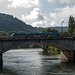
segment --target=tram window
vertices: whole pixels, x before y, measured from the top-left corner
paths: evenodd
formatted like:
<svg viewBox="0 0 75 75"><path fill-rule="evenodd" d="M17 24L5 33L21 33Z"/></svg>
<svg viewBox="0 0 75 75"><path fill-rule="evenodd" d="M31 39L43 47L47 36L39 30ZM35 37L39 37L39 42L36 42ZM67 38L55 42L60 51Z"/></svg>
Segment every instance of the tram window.
<svg viewBox="0 0 75 75"><path fill-rule="evenodd" d="M18 35L13 36L16 38L17 37L18 39Z"/></svg>
<svg viewBox="0 0 75 75"><path fill-rule="evenodd" d="M38 35L33 35L33 37L36 37Z"/></svg>

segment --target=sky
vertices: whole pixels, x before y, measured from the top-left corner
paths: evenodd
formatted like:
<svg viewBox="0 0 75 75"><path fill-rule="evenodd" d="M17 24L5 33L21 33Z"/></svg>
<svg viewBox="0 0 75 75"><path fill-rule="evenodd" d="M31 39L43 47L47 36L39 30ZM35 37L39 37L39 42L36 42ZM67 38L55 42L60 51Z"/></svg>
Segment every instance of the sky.
<svg viewBox="0 0 75 75"><path fill-rule="evenodd" d="M0 0L0 13L3 13L13 15L15 17L16 17L26 23L34 27L45 27L43 28L48 27L52 27L61 26L61 22L64 21L63 24L63 26L68 26L68 22L70 15L74 17L75 17L75 0Z"/></svg>

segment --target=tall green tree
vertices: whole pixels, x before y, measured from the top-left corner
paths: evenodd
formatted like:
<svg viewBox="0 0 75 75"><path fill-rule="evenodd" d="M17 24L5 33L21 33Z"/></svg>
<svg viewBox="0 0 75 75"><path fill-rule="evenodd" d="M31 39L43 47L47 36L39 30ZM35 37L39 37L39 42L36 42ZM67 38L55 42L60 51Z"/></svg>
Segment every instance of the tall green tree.
<svg viewBox="0 0 75 75"><path fill-rule="evenodd" d="M68 25L68 31L71 36L73 36L73 30L75 26L74 25L74 17L70 16L69 18Z"/></svg>

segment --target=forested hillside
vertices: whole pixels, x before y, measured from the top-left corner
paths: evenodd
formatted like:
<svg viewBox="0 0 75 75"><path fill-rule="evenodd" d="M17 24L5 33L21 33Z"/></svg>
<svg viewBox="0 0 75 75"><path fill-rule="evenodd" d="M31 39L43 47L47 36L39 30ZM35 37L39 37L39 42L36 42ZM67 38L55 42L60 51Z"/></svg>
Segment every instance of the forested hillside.
<svg viewBox="0 0 75 75"><path fill-rule="evenodd" d="M36 32L36 29L29 25L28 25L22 21L15 17L15 19L12 15L4 14L0 13L0 31L7 31L5 32L12 31L19 31L32 32Z"/></svg>

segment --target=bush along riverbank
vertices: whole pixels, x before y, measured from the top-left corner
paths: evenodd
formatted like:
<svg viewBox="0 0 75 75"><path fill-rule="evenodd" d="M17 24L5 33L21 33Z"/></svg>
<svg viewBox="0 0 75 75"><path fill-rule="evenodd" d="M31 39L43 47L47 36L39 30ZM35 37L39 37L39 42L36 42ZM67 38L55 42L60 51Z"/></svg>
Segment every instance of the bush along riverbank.
<svg viewBox="0 0 75 75"><path fill-rule="evenodd" d="M56 48L51 46L43 45L41 46L44 51L43 50L43 54L48 55L59 54L60 53L59 49Z"/></svg>

